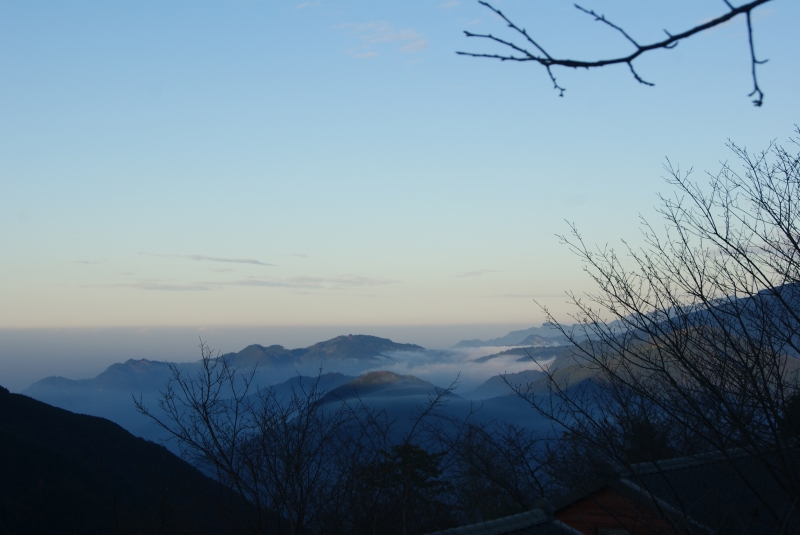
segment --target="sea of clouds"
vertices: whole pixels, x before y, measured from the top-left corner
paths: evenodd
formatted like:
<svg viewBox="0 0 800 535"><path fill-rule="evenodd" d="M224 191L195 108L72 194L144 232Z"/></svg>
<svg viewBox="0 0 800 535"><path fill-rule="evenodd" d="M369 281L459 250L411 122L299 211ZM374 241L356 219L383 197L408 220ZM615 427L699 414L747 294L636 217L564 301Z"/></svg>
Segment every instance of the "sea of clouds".
<svg viewBox="0 0 800 535"><path fill-rule="evenodd" d="M467 392L476 388L493 376L509 373L516 373L521 371L546 369L553 359L536 361L525 356L515 355L502 355L486 360L477 360L482 357L499 353L511 349L507 347L483 347L479 348L470 348L394 353L387 355L392 358L368 371L385 370L404 375L412 375L444 388L455 381L459 382L456 393Z"/></svg>

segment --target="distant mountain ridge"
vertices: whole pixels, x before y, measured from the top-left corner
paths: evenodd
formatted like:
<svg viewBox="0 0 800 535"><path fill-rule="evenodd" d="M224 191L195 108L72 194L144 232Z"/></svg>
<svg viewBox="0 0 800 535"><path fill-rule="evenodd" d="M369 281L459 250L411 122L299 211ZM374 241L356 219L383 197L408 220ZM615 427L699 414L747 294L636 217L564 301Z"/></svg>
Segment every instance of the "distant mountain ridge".
<svg viewBox="0 0 800 535"><path fill-rule="evenodd" d="M467 340L463 340L451 347L455 349L464 348L492 347L515 346L521 346L525 345L534 346L554 346L567 344L568 340L556 329L547 324L537 327L533 327L524 330L512 331L501 337L488 340L473 339Z"/></svg>
<svg viewBox="0 0 800 535"><path fill-rule="evenodd" d="M365 371L396 360L393 354L424 351L423 347L413 344L396 343L389 339L372 336L351 334L339 336L304 348L287 349L279 345L264 346L253 344L238 352L221 355L229 364L246 372L253 369L258 370L252 388L274 385L280 389L282 396L290 395L292 385L303 387L310 385L311 379L307 378L300 385L298 375L311 376L323 369L330 372L334 367L339 374L322 374L320 388L331 390L351 380ZM130 359L123 363L115 363L93 378L75 380L55 376L45 378L32 384L22 393L38 400L75 412L107 418L123 426L134 434L156 440L164 438L163 433L133 408L132 396L140 397L150 405L156 405L159 395L173 375L170 364L146 359ZM199 361L174 364L181 372L192 375L200 371Z"/></svg>
<svg viewBox="0 0 800 535"><path fill-rule="evenodd" d="M351 361L366 363L375 363L389 357L391 353L414 351L424 351L423 347L413 344L396 343L388 339L365 335L354 335L339 336L328 341L320 342L306 348L287 349L279 345L264 346L253 344L236 353L228 353L220 356L228 361L232 366L246 369L257 365L260 369L265 371L274 366L287 366L330 362ZM74 380L56 376L47 377L33 384L23 392L34 397L43 390L57 389L62 390L76 387L93 388L128 388L149 390L161 388L171 375L170 364L144 359L130 359L123 363L115 363L94 378ZM197 364L192 362L176 364L180 367L190 367Z"/></svg>
<svg viewBox="0 0 800 535"><path fill-rule="evenodd" d="M301 394L315 384L320 391L326 392L324 403L349 402L357 398L396 419L401 427L416 410L442 391L441 387L419 378L380 370L391 369L408 359L421 369L457 354L452 350L428 350L416 344L394 342L389 339L366 335L341 335L305 348L288 349L280 345L251 344L240 351L219 355L243 373L256 370L252 389L267 387L273 389L277 400L289 400L296 392ZM200 361L172 364L144 359L130 359L125 362L113 364L94 378L75 380L58 377L48 377L33 384L23 393L41 401L75 412L108 418L134 434L159 442L168 438L165 432L135 410L132 396L143 401L147 406L156 407L160 396L173 374L172 365L188 377L201 372ZM525 404L511 396L500 396L495 401L487 400L480 414L481 419L503 419L529 425ZM537 360L553 357L552 352L563 349L542 342L542 327L509 333L503 339L488 341L493 344L527 341L538 345L529 349ZM447 397L446 413L466 415L472 410L471 402L452 392ZM490 355L474 361L479 364L497 356ZM518 359L528 358L521 352Z"/></svg>
<svg viewBox="0 0 800 535"><path fill-rule="evenodd" d="M366 335L342 335L326 341L320 342L305 348L287 349L280 345L273 345L266 347L256 344L251 345L237 353L229 353L221 356L235 366L270 365L278 365L283 366L295 364L304 364L325 361L338 361L348 359L360 361L378 361L380 356L387 356L387 353L414 351L424 351L423 347L413 344L396 343L389 339Z"/></svg>

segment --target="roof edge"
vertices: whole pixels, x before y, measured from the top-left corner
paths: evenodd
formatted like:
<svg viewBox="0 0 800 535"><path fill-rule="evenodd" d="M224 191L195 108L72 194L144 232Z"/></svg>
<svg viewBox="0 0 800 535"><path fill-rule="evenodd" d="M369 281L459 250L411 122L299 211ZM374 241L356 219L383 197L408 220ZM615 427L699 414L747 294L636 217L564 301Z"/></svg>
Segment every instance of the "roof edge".
<svg viewBox="0 0 800 535"><path fill-rule="evenodd" d="M514 515L469 525L438 531L426 535L497 535L507 533L518 529L522 529L545 523L553 519L542 509L534 509Z"/></svg>

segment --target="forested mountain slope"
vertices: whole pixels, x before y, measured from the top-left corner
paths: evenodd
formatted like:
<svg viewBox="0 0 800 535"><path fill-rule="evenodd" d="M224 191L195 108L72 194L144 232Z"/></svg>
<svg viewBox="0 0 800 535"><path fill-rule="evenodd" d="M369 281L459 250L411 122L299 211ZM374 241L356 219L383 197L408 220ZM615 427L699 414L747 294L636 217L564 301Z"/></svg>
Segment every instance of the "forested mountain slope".
<svg viewBox="0 0 800 535"><path fill-rule="evenodd" d="M163 447L132 435L116 424L101 418L71 413L19 394L12 394L0 386L0 530L2 534L76 533L87 534L124 533L215 533L220 527L202 505L215 483Z"/></svg>

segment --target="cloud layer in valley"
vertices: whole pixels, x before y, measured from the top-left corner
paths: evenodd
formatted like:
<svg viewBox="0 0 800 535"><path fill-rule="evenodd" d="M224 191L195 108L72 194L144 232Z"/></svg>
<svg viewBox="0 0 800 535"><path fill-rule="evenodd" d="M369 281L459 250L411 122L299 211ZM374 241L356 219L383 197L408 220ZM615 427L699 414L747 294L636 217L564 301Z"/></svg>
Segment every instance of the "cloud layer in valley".
<svg viewBox="0 0 800 535"><path fill-rule="evenodd" d="M549 365L553 359L533 362L530 358L522 358L518 355L504 355L484 361L477 361L482 357L506 351L510 347L482 347L476 348L437 350L427 350L419 352L406 352L390 354L393 360L377 366L372 370L386 370L405 375L413 375L442 387L447 386L457 379L459 384L456 393L472 390L493 376L506 373L515 373L526 370L538 370Z"/></svg>

